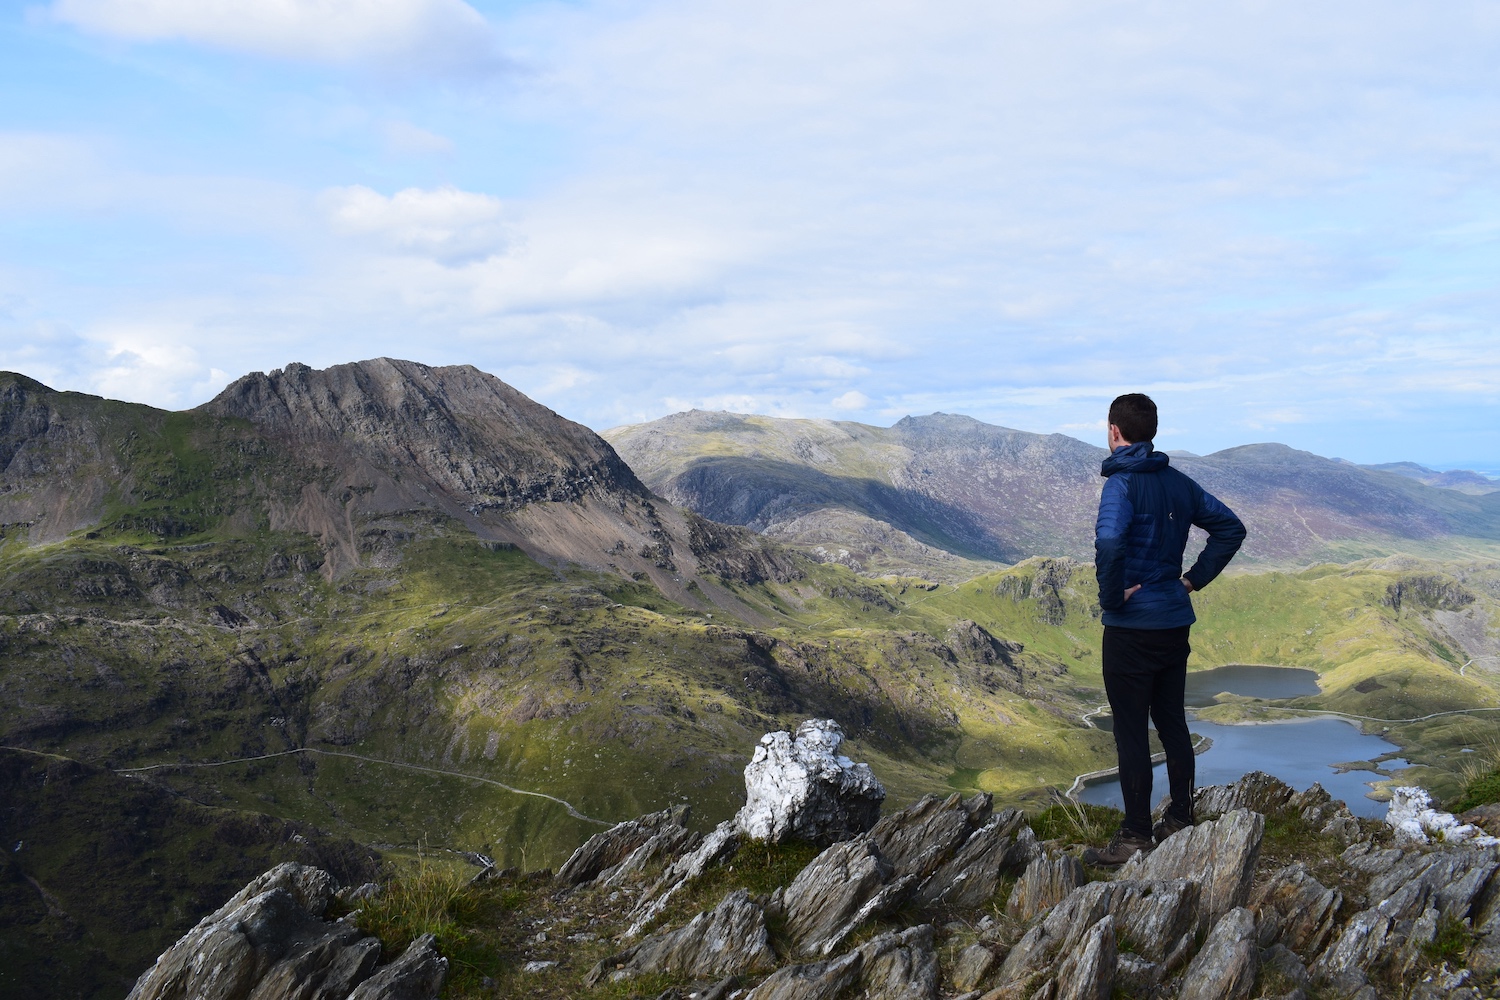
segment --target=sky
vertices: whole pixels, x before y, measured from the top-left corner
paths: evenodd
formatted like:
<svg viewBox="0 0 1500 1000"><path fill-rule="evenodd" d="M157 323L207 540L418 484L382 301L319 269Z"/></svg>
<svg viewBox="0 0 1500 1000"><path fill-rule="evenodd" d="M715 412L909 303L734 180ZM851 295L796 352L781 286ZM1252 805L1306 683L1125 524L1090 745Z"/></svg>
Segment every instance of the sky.
<svg viewBox="0 0 1500 1000"><path fill-rule="evenodd" d="M1159 447L1204 452L1266 440L1365 463L1405 460L1500 473L1500 2L1267 2L759 0L495 0L5 0L0 3L0 365L55 386L178 409L200 404L244 372L387 356L481 367L570 418L600 430L693 408L889 423L935 410L1103 443L1106 405L1119 392L1148 391L1162 407Z"/></svg>

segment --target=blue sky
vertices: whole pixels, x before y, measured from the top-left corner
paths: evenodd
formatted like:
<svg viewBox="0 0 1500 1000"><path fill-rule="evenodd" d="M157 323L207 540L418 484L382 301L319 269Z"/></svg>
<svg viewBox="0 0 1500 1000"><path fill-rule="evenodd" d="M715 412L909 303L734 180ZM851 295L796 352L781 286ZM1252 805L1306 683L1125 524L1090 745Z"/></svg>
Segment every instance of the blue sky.
<svg viewBox="0 0 1500 1000"><path fill-rule="evenodd" d="M1267 439L1359 461L1500 467L1500 3L1144 3L657 0L653 2L488 3L447 0L57 0L0 5L0 364L55 385L174 408L198 404L242 372L387 355L483 367L568 416L600 429L696 407L889 423L908 413L959 412L1013 427L1100 439L1106 402L1120 391L1150 391L1164 408L1160 446L1204 452Z"/></svg>

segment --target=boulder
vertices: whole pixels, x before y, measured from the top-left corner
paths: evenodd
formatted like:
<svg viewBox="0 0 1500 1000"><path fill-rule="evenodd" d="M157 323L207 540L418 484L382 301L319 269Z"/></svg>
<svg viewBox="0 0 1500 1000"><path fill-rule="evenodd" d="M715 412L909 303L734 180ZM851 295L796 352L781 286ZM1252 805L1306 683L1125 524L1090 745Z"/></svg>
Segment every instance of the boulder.
<svg viewBox="0 0 1500 1000"><path fill-rule="evenodd" d="M1404 786L1393 788L1385 822L1395 830L1398 842L1425 844L1433 840L1451 843L1470 842L1477 846L1500 846L1500 839L1487 834L1479 827L1459 821L1453 814L1435 809L1428 793L1419 787Z"/></svg>
<svg viewBox="0 0 1500 1000"><path fill-rule="evenodd" d="M1184 878L1156 883L1116 881L1108 906L1120 936L1138 956L1158 965L1163 973L1176 970L1187 958L1193 946L1197 930L1201 923L1201 886Z"/></svg>
<svg viewBox="0 0 1500 1000"><path fill-rule="evenodd" d="M862 837L832 845L811 861L788 885L773 896L770 908L783 918L783 930L793 954L811 957L830 955L863 921L890 913L905 901L918 878L913 875L899 875L869 839Z"/></svg>
<svg viewBox="0 0 1500 1000"><path fill-rule="evenodd" d="M611 980L622 980L646 973L672 973L697 978L722 977L743 972L764 971L774 968L777 959L771 949L763 911L750 899L746 890L739 889L727 894L714 910L700 913L683 927L651 936L626 951L605 959L596 965L586 978L585 983L591 987L607 974Z"/></svg>
<svg viewBox="0 0 1500 1000"><path fill-rule="evenodd" d="M1310 958L1322 950L1336 926L1344 903L1343 894L1338 890L1325 887L1308 873L1301 862L1278 869L1270 879L1256 890L1248 906L1257 916L1260 947L1283 946L1296 954Z"/></svg>
<svg viewBox="0 0 1500 1000"><path fill-rule="evenodd" d="M1215 923L1203 946L1186 970L1179 996L1181 1000L1242 1000L1249 997L1258 974L1260 949L1258 945L1254 915L1245 907L1235 907Z"/></svg>
<svg viewBox="0 0 1500 1000"><path fill-rule="evenodd" d="M745 772L747 803L735 817L736 828L745 838L776 843L797 838L825 846L869 830L877 822L886 791L866 764L857 764L837 753L843 741L842 729L834 721L814 719L802 722L794 736L783 731L763 735Z"/></svg>
<svg viewBox="0 0 1500 1000"><path fill-rule="evenodd" d="M692 836L685 826L689 808L680 805L617 824L609 829L593 836L575 851L557 872L557 879L566 885L577 886L610 876L617 867L629 861L643 849L654 856L659 856L669 844L676 845L679 852L690 848Z"/></svg>
<svg viewBox="0 0 1500 1000"><path fill-rule="evenodd" d="M1233 908L1245 905L1248 899L1264 827L1264 816L1237 808L1215 820L1189 827L1175 833L1148 855L1138 855L1119 869L1118 879L1137 881L1165 881L1187 879L1202 885L1201 921L1204 929Z"/></svg>
<svg viewBox="0 0 1500 1000"><path fill-rule="evenodd" d="M323 918L335 888L332 876L318 868L286 862L258 877L164 952L135 985L129 1000L240 1000L247 997L348 997L353 993L363 1000L426 1000L437 997L447 963L430 947L409 952L384 969L376 969L381 947L377 938L363 935L351 920L328 921Z"/></svg>
<svg viewBox="0 0 1500 1000"><path fill-rule="evenodd" d="M1055 906L1017 942L1008 954L1002 966L996 991L999 995L1025 984L1035 976L1051 970L1059 957L1068 954L1099 921L1109 914L1116 886L1109 882L1094 882L1080 887Z"/></svg>
<svg viewBox="0 0 1500 1000"><path fill-rule="evenodd" d="M1015 885L1006 906L1007 916L1024 923L1053 906L1086 881L1086 876L1083 867L1077 858L1069 854L1045 854L1037 857L1030 862Z"/></svg>

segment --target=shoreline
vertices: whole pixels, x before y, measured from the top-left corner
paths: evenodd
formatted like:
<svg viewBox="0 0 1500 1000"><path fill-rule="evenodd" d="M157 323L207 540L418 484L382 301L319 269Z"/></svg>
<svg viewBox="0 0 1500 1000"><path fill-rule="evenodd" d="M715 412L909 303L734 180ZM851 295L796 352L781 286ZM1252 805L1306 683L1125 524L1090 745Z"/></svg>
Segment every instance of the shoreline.
<svg viewBox="0 0 1500 1000"><path fill-rule="evenodd" d="M1077 775L1069 789L1064 794L1069 800L1077 802L1077 794L1091 782L1118 775L1119 766L1115 766ZM1197 756L1207 752L1213 745L1213 740L1209 737L1200 735L1193 747L1193 754ZM1151 766L1165 762L1166 757L1164 751L1151 756Z"/></svg>

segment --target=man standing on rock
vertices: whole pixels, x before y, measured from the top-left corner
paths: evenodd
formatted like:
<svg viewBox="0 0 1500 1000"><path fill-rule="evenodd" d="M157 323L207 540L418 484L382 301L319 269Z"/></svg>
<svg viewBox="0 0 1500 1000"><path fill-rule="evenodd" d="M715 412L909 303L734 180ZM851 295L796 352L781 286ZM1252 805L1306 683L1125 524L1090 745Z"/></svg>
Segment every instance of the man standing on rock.
<svg viewBox="0 0 1500 1000"><path fill-rule="evenodd" d="M1106 478L1096 524L1096 570L1104 629L1102 657L1103 677L1111 710L1126 819L1105 849L1088 848L1082 860L1091 865L1116 866L1193 823L1194 756L1185 714L1185 682L1190 626L1196 620L1189 595L1214 580L1238 550L1246 534L1243 523L1223 504L1187 476L1170 467L1168 455L1152 450L1158 426L1157 407L1149 397L1135 392L1115 398L1108 412L1109 454L1100 471ZM1153 720L1166 755L1171 799L1165 819L1151 827L1152 767L1147 718ZM1192 568L1182 573L1183 554L1193 524L1207 531L1210 539Z"/></svg>

